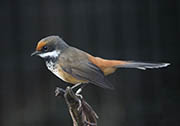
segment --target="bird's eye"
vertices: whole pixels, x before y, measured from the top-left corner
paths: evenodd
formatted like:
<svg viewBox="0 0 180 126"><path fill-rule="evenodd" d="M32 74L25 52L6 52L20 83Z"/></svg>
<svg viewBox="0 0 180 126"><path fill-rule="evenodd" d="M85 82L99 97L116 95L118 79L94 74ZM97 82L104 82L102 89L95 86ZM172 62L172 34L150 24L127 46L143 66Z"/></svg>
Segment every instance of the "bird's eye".
<svg viewBox="0 0 180 126"><path fill-rule="evenodd" d="M48 50L48 47L47 46L43 46L43 50L46 51Z"/></svg>

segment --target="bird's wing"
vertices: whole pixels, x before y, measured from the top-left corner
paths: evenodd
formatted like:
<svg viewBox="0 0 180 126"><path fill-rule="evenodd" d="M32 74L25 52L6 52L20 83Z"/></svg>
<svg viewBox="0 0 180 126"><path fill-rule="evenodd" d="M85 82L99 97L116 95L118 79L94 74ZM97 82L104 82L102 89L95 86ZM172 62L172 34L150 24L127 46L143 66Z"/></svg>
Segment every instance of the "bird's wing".
<svg viewBox="0 0 180 126"><path fill-rule="evenodd" d="M113 89L113 87L111 83L106 79L103 72L97 66L90 62L86 56L86 54L82 55L75 55L77 56L72 58L72 56L73 56L71 52L71 55L69 55L65 57L61 58L61 63L64 62L62 66L61 64L61 68L66 72L76 78L80 80L84 80L94 84L100 87L104 88ZM84 52L80 53L83 54L83 53Z"/></svg>
<svg viewBox="0 0 180 126"><path fill-rule="evenodd" d="M111 83L106 79L102 71L96 66L91 63L80 63L78 67L75 66L63 67L62 68L64 71L70 74L74 77L80 80L84 80L94 84L103 88L113 89L113 87Z"/></svg>

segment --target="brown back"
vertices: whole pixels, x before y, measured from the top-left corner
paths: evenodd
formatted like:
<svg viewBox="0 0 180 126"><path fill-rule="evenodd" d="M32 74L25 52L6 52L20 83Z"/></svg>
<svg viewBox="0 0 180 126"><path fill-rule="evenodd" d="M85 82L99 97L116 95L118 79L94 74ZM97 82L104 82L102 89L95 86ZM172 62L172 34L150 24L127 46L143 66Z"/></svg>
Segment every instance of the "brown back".
<svg viewBox="0 0 180 126"><path fill-rule="evenodd" d="M117 67L118 66L127 64L127 62L126 61L114 60L109 60L103 59L99 57L95 57L89 54L88 53L88 57L90 61L101 69L104 73L104 75L108 75L114 73L116 71Z"/></svg>

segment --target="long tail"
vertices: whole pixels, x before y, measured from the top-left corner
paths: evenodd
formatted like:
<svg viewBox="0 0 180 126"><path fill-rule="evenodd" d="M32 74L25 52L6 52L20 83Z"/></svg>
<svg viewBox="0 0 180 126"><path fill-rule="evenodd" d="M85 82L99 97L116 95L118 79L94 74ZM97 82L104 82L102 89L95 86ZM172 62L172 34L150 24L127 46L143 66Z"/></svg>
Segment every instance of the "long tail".
<svg viewBox="0 0 180 126"><path fill-rule="evenodd" d="M171 64L169 63L151 63L141 62L129 61L125 61L127 62L123 65L122 64L118 65L115 65L115 67L126 68L135 68L143 70L146 70L147 68L151 69L158 68L167 67L167 66Z"/></svg>
<svg viewBox="0 0 180 126"><path fill-rule="evenodd" d="M108 60L97 57L92 57L94 56L89 55L89 60L95 64L103 71L105 75L108 75L114 72L116 72L114 71L118 68L135 68L143 70L146 70L147 68L151 69L158 68L167 67L167 66L171 64L169 63L150 63L142 62L130 61L114 60Z"/></svg>

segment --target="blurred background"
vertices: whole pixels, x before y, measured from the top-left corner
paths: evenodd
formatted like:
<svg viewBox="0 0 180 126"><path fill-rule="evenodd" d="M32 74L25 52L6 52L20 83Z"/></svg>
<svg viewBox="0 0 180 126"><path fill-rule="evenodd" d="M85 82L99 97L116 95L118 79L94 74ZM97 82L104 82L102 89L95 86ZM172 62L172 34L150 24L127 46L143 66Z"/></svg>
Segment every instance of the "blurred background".
<svg viewBox="0 0 180 126"><path fill-rule="evenodd" d="M108 77L117 90L111 91L102 89L91 84L83 90L83 96L99 115L98 126L167 126L171 125L176 126L180 126L180 78L179 73L180 55L179 51L180 44L179 40L180 26L180 0L1 0L0 5L0 41L1 45L0 54L0 123L1 126L71 126L72 122L67 107L63 98L58 98L54 96L54 91L57 86L65 88L68 84L60 80L48 71L43 60L37 57L31 57L30 54L35 50L36 44L40 39L49 35L59 35L69 44L83 50L88 52L93 55L109 59L119 59L156 62L169 62L173 64L166 68L142 71L133 69L120 69L114 74Z"/></svg>

